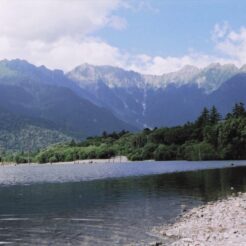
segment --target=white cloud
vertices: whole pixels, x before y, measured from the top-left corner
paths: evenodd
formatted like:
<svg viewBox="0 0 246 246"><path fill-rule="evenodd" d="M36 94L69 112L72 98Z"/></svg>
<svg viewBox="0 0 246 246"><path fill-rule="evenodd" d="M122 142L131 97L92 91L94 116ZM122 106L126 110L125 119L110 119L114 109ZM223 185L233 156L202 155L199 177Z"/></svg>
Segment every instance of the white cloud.
<svg viewBox="0 0 246 246"><path fill-rule="evenodd" d="M127 27L127 23L125 19L121 17L117 16L111 16L108 21L108 25L114 28L114 29L121 30L126 28Z"/></svg>
<svg viewBox="0 0 246 246"><path fill-rule="evenodd" d="M56 40L65 36L74 37L82 37L89 33L107 25L112 23L111 12L120 6L120 0L104 0L100 1L96 0L30 0L1 0L0 9L0 32L1 36L6 36L11 38L29 40L46 40L51 41Z"/></svg>
<svg viewBox="0 0 246 246"><path fill-rule="evenodd" d="M230 27L229 23L225 21L226 22L220 23L216 23L214 26L212 33L212 40L216 41L215 42L222 38L224 38L227 33L229 32L230 28Z"/></svg>
<svg viewBox="0 0 246 246"><path fill-rule="evenodd" d="M134 69L141 72L152 74L159 74L176 71L176 70L180 69L186 65L191 65L199 67L204 67L212 63L218 63L225 64L230 63L234 64L239 67L246 63L246 27L241 27L238 31L232 30L228 22L224 22L220 24L219 23L215 24L211 37L211 38L214 43L215 49L220 53L216 55L209 55L198 52L192 51L185 55L180 57L159 57L161 56L152 57L148 56L148 60L144 55L143 62L137 62L131 66Z"/></svg>
<svg viewBox="0 0 246 246"><path fill-rule="evenodd" d="M48 42L42 40L18 41L4 37L0 38L0 56L3 58L13 59L17 57L20 58L25 59L37 65L45 65L50 68L57 68L68 71L81 64L86 63L97 65L110 65L132 70L147 74L161 74L175 71L188 64L200 67L203 67L213 62L227 63L233 61L230 59L225 59L218 57L197 53L190 53L181 57L171 57L151 56L144 54L132 54L122 51L118 48L110 45L102 40L91 37L85 37L82 39L76 39L69 37L60 38L58 41Z"/></svg>
<svg viewBox="0 0 246 246"><path fill-rule="evenodd" d="M16 42L16 40L11 40L4 38L0 38L0 53L2 58L13 59L17 57L23 59L25 59L37 65L45 65L50 68L58 68L67 71L74 68L76 66L86 62L97 65L110 64L116 66L121 66L120 61L124 55L120 53L118 49L109 45L103 41L91 38L85 38L82 40L75 40L71 38L65 37L55 42L49 43L39 40L21 42Z"/></svg>
<svg viewBox="0 0 246 246"><path fill-rule="evenodd" d="M76 40L68 37L57 40L59 41L48 43L44 41L35 41L23 42L20 50L13 39L11 44L5 40L7 39L0 39L0 53L5 53L5 57L13 55L9 58L13 58L16 56L29 61L37 65L42 65L44 64L50 68L57 68L68 71L81 64L86 63L97 65L110 65L132 70L147 74L161 74L175 71L188 64L200 67L203 67L213 62L227 63L229 61L217 57L213 57L201 54L190 53L190 54L180 57L163 57L157 56L153 57L145 54L138 54L136 55L121 51L119 48L111 46L102 40L88 37L81 40Z"/></svg>
<svg viewBox="0 0 246 246"><path fill-rule="evenodd" d="M118 49L111 46L100 40L89 38L94 31L107 26L119 30L126 28L127 24L126 20L121 17L114 14L114 11L121 7L127 7L119 0L24 0L1 0L0 9L0 59L11 59L18 58L25 59L37 65L44 64L51 68L60 68L66 70L71 69L76 65L86 62L98 64L108 63L118 65L117 60L121 58L117 55Z"/></svg>
<svg viewBox="0 0 246 246"><path fill-rule="evenodd" d="M148 0L132 0L130 1L125 1L123 6L129 9L130 9L135 12L145 11L155 13L159 13L159 9L153 5L155 3Z"/></svg>
<svg viewBox="0 0 246 246"><path fill-rule="evenodd" d="M222 58L198 53L189 53L189 54L179 57L159 57L161 56L150 57L149 55L148 60L144 55L138 57L137 63L135 59L131 59L135 62L129 66L130 69L141 72L141 73L159 75L166 73L177 71L187 65L190 65L195 66L201 68L206 66L212 63L216 63L218 62L222 64L232 63L232 60ZM142 56L145 58L141 59Z"/></svg>
<svg viewBox="0 0 246 246"><path fill-rule="evenodd" d="M227 31L227 32L223 37L223 39L221 39L215 43L217 50L221 52L223 55L228 57L228 58L233 60L236 65L241 66L245 64L246 60L246 27L241 27L238 32L231 29Z"/></svg>
<svg viewBox="0 0 246 246"><path fill-rule="evenodd" d="M97 65L112 65L134 70L139 72L151 74L161 74L175 71L188 64L203 67L213 62L228 63L234 63L239 66L245 62L246 58L246 28L242 27L238 32L232 30L227 22L215 25L212 35L212 39L215 43L215 47L220 53L220 55L208 55L193 51L188 52L187 54L180 57L172 57L150 56L146 54L131 54L118 48L113 46L102 40L93 36L95 31L106 26L119 30L126 28L127 24L126 20L119 16L115 15L114 10L123 7L132 11L132 4L127 1L115 0L24 0L1 0L0 11L0 59L11 59L18 58L25 59L37 65L45 65L51 68L59 68L67 71L72 69L76 66L86 62ZM146 1L140 1L140 7L149 9L153 7L148 5ZM138 6L135 2L135 7Z"/></svg>

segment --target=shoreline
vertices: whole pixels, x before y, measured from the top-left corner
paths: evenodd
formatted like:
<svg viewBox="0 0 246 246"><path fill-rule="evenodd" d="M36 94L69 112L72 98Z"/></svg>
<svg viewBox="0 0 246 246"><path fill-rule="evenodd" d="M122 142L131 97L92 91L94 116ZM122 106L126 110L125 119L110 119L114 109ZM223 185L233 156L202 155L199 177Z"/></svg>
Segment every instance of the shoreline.
<svg viewBox="0 0 246 246"><path fill-rule="evenodd" d="M177 218L175 223L160 227L154 229L155 233L160 235L160 237L171 242L167 245L173 246L233 246L231 245L244 246L246 243L246 193L239 192L236 196L231 196L222 200L207 203L207 204L194 208ZM154 245L166 245L160 241L153 244Z"/></svg>
<svg viewBox="0 0 246 246"><path fill-rule="evenodd" d="M133 162L129 160L128 159L126 156L117 156L112 158L106 159L89 159L70 161L62 162L58 162L38 163L34 162L28 163L11 163L7 162L3 163L0 163L0 167L9 166L27 166L46 165L57 165L72 164L70 165L77 164L90 164L109 163L124 163Z"/></svg>
<svg viewBox="0 0 246 246"><path fill-rule="evenodd" d="M111 158L105 159L84 159L72 161L56 162L39 163L37 162L24 163L4 162L0 162L0 169L1 167L20 166L35 166L39 165L43 166L50 165L54 166L59 165L63 165L67 164L70 165L97 164L110 164L117 163L115 164L122 163L131 163L138 162L140 161L132 161L127 158L127 156L116 156ZM246 160L208 160L210 161L205 160L207 161L198 161L201 162L205 162L203 163L215 161L218 162L225 162L225 161L229 162L227 168L232 167L238 167L243 165L236 163L239 161L239 162L243 161L246 165ZM191 163L194 162L198 162L196 161L178 160L162 161L148 160L144 160L140 162L172 162L187 162Z"/></svg>

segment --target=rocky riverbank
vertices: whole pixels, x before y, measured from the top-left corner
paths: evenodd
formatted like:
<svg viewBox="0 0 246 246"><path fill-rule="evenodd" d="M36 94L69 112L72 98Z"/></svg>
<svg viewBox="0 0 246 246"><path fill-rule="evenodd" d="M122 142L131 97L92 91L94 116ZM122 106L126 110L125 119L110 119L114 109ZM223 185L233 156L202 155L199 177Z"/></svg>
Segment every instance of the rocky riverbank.
<svg viewBox="0 0 246 246"><path fill-rule="evenodd" d="M246 193L238 193L237 196L233 196L225 200L219 201L195 208L186 213L179 218L176 223L160 228L156 229L161 235L163 237L170 240L169 246L216 246L246 246ZM167 245L161 242L155 245Z"/></svg>

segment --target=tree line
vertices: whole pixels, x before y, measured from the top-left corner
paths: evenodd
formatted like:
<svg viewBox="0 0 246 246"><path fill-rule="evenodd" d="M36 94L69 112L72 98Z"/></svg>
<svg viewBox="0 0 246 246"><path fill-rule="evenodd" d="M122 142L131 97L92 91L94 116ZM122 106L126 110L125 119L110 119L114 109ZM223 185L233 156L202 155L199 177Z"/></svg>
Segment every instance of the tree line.
<svg viewBox="0 0 246 246"><path fill-rule="evenodd" d="M226 160L233 159L235 160L246 159L246 111L243 103L236 103L231 112L226 115L223 119L214 105L209 109L205 107L198 118L193 122L188 122L182 126L155 128L154 129L146 128L138 133L132 133L127 131L115 132L111 133L103 132L101 136L89 137L85 141L79 142L72 141L68 143L55 145L28 155L25 153L8 154L3 157L7 160L21 163L29 161L43 163L49 162L72 161L80 159L92 159L96 158L105 159L120 155L127 156L131 161L152 159L155 160Z"/></svg>

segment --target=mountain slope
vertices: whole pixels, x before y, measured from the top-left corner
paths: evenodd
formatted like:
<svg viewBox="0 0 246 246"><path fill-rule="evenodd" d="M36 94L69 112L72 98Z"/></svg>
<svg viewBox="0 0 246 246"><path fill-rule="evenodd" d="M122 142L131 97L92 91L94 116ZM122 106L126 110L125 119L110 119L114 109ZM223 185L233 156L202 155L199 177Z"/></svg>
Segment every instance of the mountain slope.
<svg viewBox="0 0 246 246"><path fill-rule="evenodd" d="M195 119L198 115L204 106L210 106L212 103L221 108L223 113L229 112L232 106L239 98L236 97L223 99L223 91L219 96L220 100L216 99L217 97L216 92L222 90L224 84L235 76L244 72L246 67L239 69L231 64L224 65L216 64L212 64L202 69L191 66L186 66L179 71L160 76L144 75L131 71L126 71L122 69L109 66L94 66L85 64L76 68L67 74L68 78L74 81L84 91L88 93L90 101L96 104L107 108L113 112L118 118L136 126L141 127L169 126L178 125ZM234 91L235 95L241 91L245 91L241 84L237 84L236 88L232 84L228 90ZM241 97L243 102L246 102L244 97Z"/></svg>
<svg viewBox="0 0 246 246"><path fill-rule="evenodd" d="M208 104L211 105L217 105L220 112L224 115L227 113L229 108L232 108L235 103L242 102L246 105L246 73L242 73L237 75L236 75L222 84L220 88L208 96Z"/></svg>
<svg viewBox="0 0 246 246"><path fill-rule="evenodd" d="M110 132L124 130L134 130L137 129L124 122L116 118L109 110L94 104L83 98L83 91L73 82L64 76L63 72L52 71L42 67L36 67L24 61L17 60L9 61L0 62L0 107L13 116L17 116L23 119L28 119L48 122L45 129L54 130L64 135L79 139L93 135L100 134L104 131ZM76 88L76 94L74 91Z"/></svg>
<svg viewBox="0 0 246 246"><path fill-rule="evenodd" d="M10 151L31 151L44 148L49 145L62 142L71 141L72 139L71 137L63 133L56 130L54 125L41 119L35 118L30 118L14 114L9 112L1 107L0 108L0 152L5 150Z"/></svg>
<svg viewBox="0 0 246 246"><path fill-rule="evenodd" d="M0 144L7 143L8 148L17 149L21 144L21 139L25 139L25 150L30 144L28 131L33 133L32 138L35 143L41 142L37 146L45 146L43 139L51 137L47 144L65 141L72 138L79 139L94 135L100 134L104 131L136 130L138 128L150 127L171 126L182 124L197 118L204 106L210 107L215 104L223 115L230 111L234 103L241 101L246 103L245 90L246 78L245 67L238 69L232 65L226 65L212 64L204 69L188 66L177 72L159 76L149 76L109 66L92 66L87 64L78 67L66 75L62 71L56 70L52 71L44 67L37 67L25 61L17 60L9 61L5 60L0 63L0 113L0 129ZM10 122L16 122L10 128L6 128L6 116Z"/></svg>

